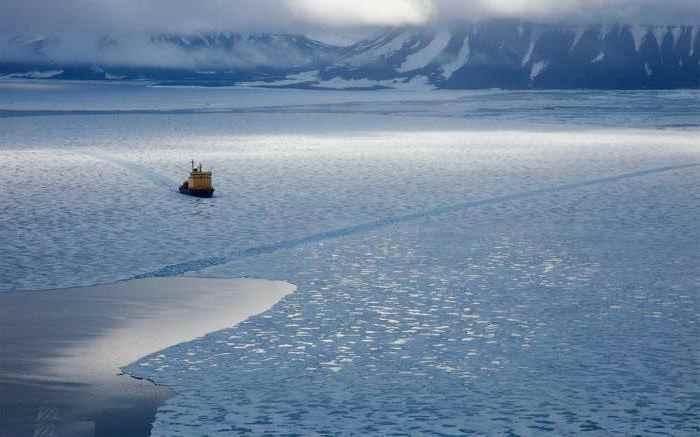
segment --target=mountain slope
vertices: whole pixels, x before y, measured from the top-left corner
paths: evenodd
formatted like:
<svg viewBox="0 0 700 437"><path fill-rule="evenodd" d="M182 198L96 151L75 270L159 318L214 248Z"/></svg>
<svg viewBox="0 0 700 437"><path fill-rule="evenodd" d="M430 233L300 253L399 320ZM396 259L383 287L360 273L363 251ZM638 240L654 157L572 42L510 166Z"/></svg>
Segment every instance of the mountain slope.
<svg viewBox="0 0 700 437"><path fill-rule="evenodd" d="M417 86L460 89L495 88L518 89L541 88L654 89L700 87L700 26L657 26L607 25L575 26L536 24L517 21L494 21L481 23L458 23L445 28L415 27L392 28L348 47L338 47L318 42L302 35L223 33L132 35L112 35L103 37L92 45L67 38L32 36L13 36L0 45L0 72L35 77L110 79L146 79L169 83L194 83L208 85L243 83L256 86L328 88L371 88ZM68 55L78 50L91 55L81 63L72 62Z"/></svg>
<svg viewBox="0 0 700 437"><path fill-rule="evenodd" d="M455 26L448 30L432 30L409 28L391 30L371 41L366 41L352 47L332 66L320 72L320 78L326 80L337 77L349 80L365 79L384 80L392 78L405 80L424 75L436 87L465 89L476 88L675 88L700 86L700 27L648 27L621 25L577 27L542 25L508 22L493 22L480 24Z"/></svg>
<svg viewBox="0 0 700 437"><path fill-rule="evenodd" d="M142 79L210 84L227 84L248 80L281 78L290 73L321 67L334 62L340 49L311 39L301 35L210 32L191 34L132 34L108 35L92 40L81 35L66 34L58 36L27 35L13 36L0 40L0 72L15 76L40 77L52 72L55 79Z"/></svg>

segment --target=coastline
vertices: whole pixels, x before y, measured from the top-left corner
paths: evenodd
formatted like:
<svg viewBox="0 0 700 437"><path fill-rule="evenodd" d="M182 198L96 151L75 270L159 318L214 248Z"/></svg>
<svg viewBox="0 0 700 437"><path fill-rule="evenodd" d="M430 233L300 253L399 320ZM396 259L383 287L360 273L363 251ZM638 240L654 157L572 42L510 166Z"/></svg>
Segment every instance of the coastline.
<svg viewBox="0 0 700 437"><path fill-rule="evenodd" d="M168 388L122 374L121 369L145 356L166 348L236 324L267 309L295 290L294 286L285 282L245 279L211 279L178 277L131 280L105 285L44 291L17 292L0 294L0 393L0 437L33 435L62 436L148 436L157 408L173 394Z"/></svg>

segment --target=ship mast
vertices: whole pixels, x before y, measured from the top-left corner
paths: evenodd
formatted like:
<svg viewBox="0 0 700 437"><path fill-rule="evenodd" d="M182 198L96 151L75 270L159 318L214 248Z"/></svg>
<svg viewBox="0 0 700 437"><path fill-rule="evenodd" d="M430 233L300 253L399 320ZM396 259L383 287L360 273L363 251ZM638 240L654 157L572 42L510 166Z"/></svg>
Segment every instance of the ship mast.
<svg viewBox="0 0 700 437"><path fill-rule="evenodd" d="M204 171L202 162L200 162L196 165L195 161L191 159L191 165L192 167L189 179L184 182L179 189L180 193L201 197L212 197L215 190L212 185L212 170Z"/></svg>

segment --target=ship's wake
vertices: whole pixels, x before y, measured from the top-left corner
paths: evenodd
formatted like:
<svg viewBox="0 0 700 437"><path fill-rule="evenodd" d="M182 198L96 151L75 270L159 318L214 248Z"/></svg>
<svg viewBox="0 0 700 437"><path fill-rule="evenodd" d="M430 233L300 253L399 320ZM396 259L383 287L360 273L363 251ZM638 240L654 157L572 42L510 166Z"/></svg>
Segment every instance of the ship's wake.
<svg viewBox="0 0 700 437"><path fill-rule="evenodd" d="M133 279L139 279L155 277L170 277L203 270L212 267L228 263L238 259L273 253L282 250L292 249L306 245L372 231L389 226L445 214L461 210L521 200L554 193L574 190L592 186L605 184L662 173L683 170L700 167L700 163L690 163L685 165L666 166L632 172L601 178L550 187L456 204L437 207L432 209L404 215L389 217L375 221L323 232L300 238L287 240L236 251L223 255L204 258L166 266L157 270L137 275Z"/></svg>

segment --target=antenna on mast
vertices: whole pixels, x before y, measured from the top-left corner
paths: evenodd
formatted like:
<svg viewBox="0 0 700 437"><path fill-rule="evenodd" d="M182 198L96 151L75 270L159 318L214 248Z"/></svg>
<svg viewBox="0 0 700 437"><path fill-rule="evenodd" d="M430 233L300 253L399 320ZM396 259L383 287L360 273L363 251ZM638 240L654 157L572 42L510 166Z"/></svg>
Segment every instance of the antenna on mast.
<svg viewBox="0 0 700 437"><path fill-rule="evenodd" d="M200 161L197 166L195 160L191 160L191 167L192 167L189 179L184 182L179 189L179 193L200 197L211 198L215 190L212 185L212 173L211 168L208 172L203 170L203 165Z"/></svg>

